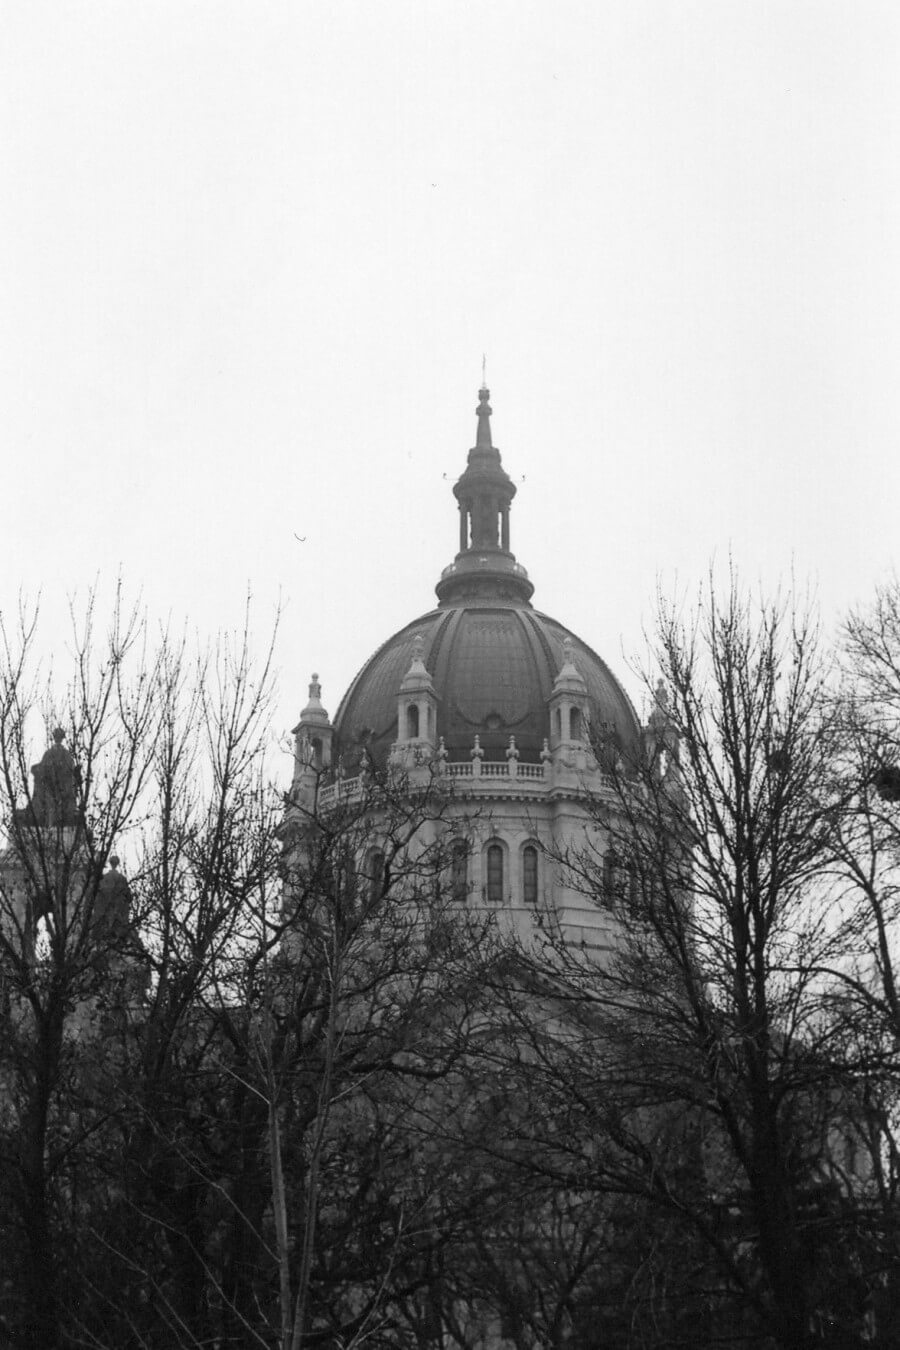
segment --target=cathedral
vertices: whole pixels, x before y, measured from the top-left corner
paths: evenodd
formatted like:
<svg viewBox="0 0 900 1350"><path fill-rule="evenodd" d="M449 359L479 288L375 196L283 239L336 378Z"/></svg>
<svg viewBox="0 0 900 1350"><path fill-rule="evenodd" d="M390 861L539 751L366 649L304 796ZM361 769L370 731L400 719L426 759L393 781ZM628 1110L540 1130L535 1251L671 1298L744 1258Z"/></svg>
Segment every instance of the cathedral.
<svg viewBox="0 0 900 1350"><path fill-rule="evenodd" d="M453 889L495 912L503 928L523 936L538 923L578 946L604 947L610 938L595 899L580 894L558 859L587 843L600 852L609 852L604 839L594 837L598 803L612 801L610 757L636 754L644 734L629 698L607 665L587 643L531 604L535 588L511 549L510 513L516 490L492 441L490 390L479 390L476 439L453 491L458 505L460 548L436 584L437 604L387 639L364 664L330 720L315 674L295 734L295 768L288 813L298 821L362 792L370 767L407 774L412 782L441 781L448 787L444 827L459 836L452 845Z"/></svg>
<svg viewBox="0 0 900 1350"><path fill-rule="evenodd" d="M762 838L731 863L729 825L692 827L693 803L719 810L716 746L688 781L662 683L644 727L615 675L589 644L533 605L534 586L512 550L511 509L517 491L492 440L490 390L480 388L475 441L455 486L459 549L436 581L436 601L369 656L330 717L315 674L296 728L291 788L272 796L242 686L191 740L204 689L186 699L164 652L137 717L112 661L96 700L87 681L64 729L26 776L24 720L3 725L9 847L0 853L0 1242L13 1271L0 1282L0 1323L21 1347L287 1344L400 1346L413 1350L711 1344L841 1347L874 1343L885 1268L869 1183L881 1162L882 1124L831 1047L836 1038L807 1034L825 1005L813 987L754 972L783 939L771 918L776 904L806 904L824 811L806 792L821 763L815 705L786 749L774 697L749 678L735 697L740 732L757 717L739 768ZM893 1060L884 1079L860 1080L896 1101ZM135 859L130 887L115 855L121 840ZM810 1250L803 1305L795 1302L795 1273ZM882 801L892 797L883 765L872 783ZM834 1338L808 1330L834 1311ZM795 940L808 972L808 927ZM865 1242L847 1245L848 1214ZM761 1020L754 997L776 997Z"/></svg>

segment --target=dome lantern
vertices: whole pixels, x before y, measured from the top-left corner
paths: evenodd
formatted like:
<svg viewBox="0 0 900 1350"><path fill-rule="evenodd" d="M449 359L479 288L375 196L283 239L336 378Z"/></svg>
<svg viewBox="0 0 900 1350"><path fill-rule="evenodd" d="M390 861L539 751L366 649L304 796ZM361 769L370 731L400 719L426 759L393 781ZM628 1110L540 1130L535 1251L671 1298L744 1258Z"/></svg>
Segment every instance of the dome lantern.
<svg viewBox="0 0 900 1350"><path fill-rule="evenodd" d="M528 604L534 589L524 568L519 565L510 549L510 507L517 489L503 467L499 451L492 444L490 390L483 384L478 395L476 445L469 450L466 468L453 489L459 508L459 550L453 563L444 570L436 588L442 608L479 597L493 597L523 604Z"/></svg>

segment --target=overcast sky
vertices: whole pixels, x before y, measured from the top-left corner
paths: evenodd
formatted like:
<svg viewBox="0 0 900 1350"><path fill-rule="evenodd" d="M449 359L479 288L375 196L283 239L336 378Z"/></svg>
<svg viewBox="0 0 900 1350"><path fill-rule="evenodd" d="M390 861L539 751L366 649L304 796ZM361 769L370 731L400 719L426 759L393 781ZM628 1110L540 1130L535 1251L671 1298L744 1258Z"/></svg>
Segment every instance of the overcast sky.
<svg viewBox="0 0 900 1350"><path fill-rule="evenodd" d="M458 544L453 485L473 441L483 351L492 395L494 438L517 485L511 545L536 584L535 605L573 627L628 680L623 655L638 649L657 583L694 590L712 558L732 555L750 582L811 578L829 626L887 575L896 557L900 479L900 9L895 0L591 1L233 3L0 2L0 433L3 445L1 609L40 589L49 627L59 627L68 596L123 575L127 592L204 635L239 625L249 586L259 647L281 602L279 726L292 726L316 668L331 712L357 668L390 633L433 605L433 585Z"/></svg>

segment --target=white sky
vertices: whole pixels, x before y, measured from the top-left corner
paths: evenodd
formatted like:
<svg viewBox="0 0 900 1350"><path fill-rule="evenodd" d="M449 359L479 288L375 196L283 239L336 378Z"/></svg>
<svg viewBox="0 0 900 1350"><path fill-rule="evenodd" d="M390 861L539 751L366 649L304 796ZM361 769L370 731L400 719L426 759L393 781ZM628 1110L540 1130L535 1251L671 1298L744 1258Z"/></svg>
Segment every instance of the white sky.
<svg viewBox="0 0 900 1350"><path fill-rule="evenodd" d="M239 625L249 585L260 647L282 598L280 726L288 729L305 701L310 670L320 671L329 710L377 643L433 603L433 586L459 537L452 487L473 441L482 351L487 351L495 439L519 488L511 544L536 584L535 603L594 644L633 689L621 655L638 649L658 579L693 591L713 557L733 555L748 580L813 579L828 623L885 577L897 554L900 331L900 5L875 2L683 0L293 3L8 1L0 4L0 423L4 465L0 609L41 588L49 629L59 626L68 595L122 576L155 617L170 614L205 634Z"/></svg>

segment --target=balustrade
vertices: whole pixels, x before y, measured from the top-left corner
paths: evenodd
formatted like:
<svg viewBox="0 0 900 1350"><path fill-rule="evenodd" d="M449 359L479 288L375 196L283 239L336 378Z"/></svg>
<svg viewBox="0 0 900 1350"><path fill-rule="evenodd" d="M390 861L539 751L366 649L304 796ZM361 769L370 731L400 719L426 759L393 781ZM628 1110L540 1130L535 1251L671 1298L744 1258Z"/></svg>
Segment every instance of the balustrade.
<svg viewBox="0 0 900 1350"><path fill-rule="evenodd" d="M434 765L435 777L453 780L465 780L473 786L476 780L490 780L493 785L499 780L506 780L513 791L517 785L545 783L553 776L553 766L549 758L538 764L524 763L519 760L494 761L477 758L472 762L440 760ZM366 789L366 775L339 779L319 787L317 802L320 810L329 810L342 801L349 803L361 797ZM610 777L595 771L588 776L592 785L608 788L612 785Z"/></svg>

